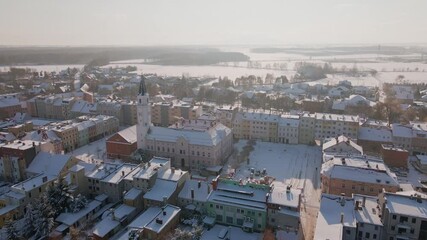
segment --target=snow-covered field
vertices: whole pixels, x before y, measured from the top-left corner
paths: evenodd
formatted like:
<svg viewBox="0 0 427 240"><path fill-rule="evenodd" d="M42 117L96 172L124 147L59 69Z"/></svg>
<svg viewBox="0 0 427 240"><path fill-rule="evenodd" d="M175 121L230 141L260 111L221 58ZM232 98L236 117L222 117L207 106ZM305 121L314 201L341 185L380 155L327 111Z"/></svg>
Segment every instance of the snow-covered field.
<svg viewBox="0 0 427 240"><path fill-rule="evenodd" d="M228 230L229 232L227 236L228 236L230 240L261 240L262 238L262 234L258 233L249 233L245 232L240 228L234 227L230 227L216 224L214 227L209 230L209 231L205 230L201 238L201 240L212 240L219 239L218 235L222 229L230 229Z"/></svg>
<svg viewBox="0 0 427 240"><path fill-rule="evenodd" d="M248 166L246 161L241 163L237 169L233 178L237 180L250 177L250 169L255 167L255 170L262 170L265 168L267 171L267 175L276 178L276 180L289 184L296 188L305 188L309 193L313 186L318 186L318 170L320 169L321 161L321 150L319 147L315 147L303 145L291 145L276 143L263 142L257 141L253 150L249 156L250 161ZM246 144L246 140L241 140L234 145L240 152Z"/></svg>
<svg viewBox="0 0 427 240"><path fill-rule="evenodd" d="M108 136L98 140L90 143L82 147L78 148L71 152L72 155L77 158L85 162L90 163L98 164L105 161L106 162L113 162L107 158L106 149L106 140L111 136Z"/></svg>

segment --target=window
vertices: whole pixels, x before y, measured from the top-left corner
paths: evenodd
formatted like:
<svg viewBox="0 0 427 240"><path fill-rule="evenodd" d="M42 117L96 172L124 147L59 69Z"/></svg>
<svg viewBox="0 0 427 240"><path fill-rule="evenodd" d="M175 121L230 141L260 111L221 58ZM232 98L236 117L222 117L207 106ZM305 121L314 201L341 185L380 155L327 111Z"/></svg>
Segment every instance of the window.
<svg viewBox="0 0 427 240"><path fill-rule="evenodd" d="M243 225L243 219L237 219L236 221L237 225Z"/></svg>
<svg viewBox="0 0 427 240"><path fill-rule="evenodd" d="M408 217L402 216L400 216L399 222L401 223L408 222Z"/></svg>
<svg viewBox="0 0 427 240"><path fill-rule="evenodd" d="M412 218L412 223L416 223L416 218Z"/></svg>
<svg viewBox="0 0 427 240"><path fill-rule="evenodd" d="M216 221L222 222L223 220L223 219L222 215L216 215Z"/></svg>
<svg viewBox="0 0 427 240"><path fill-rule="evenodd" d="M365 238L369 239L370 237L370 233L368 232L365 233Z"/></svg>
<svg viewBox="0 0 427 240"><path fill-rule="evenodd" d="M229 216L226 217L226 222L230 224L234 223L233 222L233 218Z"/></svg>
<svg viewBox="0 0 427 240"><path fill-rule="evenodd" d="M377 237L377 235L375 234L373 234L373 239L376 239Z"/></svg>
<svg viewBox="0 0 427 240"><path fill-rule="evenodd" d="M395 220L397 217L396 215L393 215L392 218L393 219Z"/></svg>

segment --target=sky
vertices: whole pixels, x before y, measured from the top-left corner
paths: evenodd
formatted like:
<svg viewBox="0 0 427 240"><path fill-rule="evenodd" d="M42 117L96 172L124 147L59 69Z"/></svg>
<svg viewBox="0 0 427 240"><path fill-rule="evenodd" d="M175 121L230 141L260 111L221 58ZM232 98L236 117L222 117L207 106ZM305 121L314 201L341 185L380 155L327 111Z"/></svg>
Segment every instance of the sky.
<svg viewBox="0 0 427 240"><path fill-rule="evenodd" d="M360 44L427 43L427 0L421 0L285 0L106 0L0 0L0 45L41 45L45 46L56 45L62 46L97 45L130 45L134 46L147 45L276 45L299 44Z"/></svg>

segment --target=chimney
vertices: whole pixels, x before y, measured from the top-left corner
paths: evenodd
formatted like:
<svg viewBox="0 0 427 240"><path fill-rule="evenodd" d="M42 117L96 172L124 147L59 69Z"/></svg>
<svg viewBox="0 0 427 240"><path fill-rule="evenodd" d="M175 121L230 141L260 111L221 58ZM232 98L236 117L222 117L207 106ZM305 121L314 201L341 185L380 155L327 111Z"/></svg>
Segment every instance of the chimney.
<svg viewBox="0 0 427 240"><path fill-rule="evenodd" d="M198 188L201 188L201 181L198 181Z"/></svg>
<svg viewBox="0 0 427 240"><path fill-rule="evenodd" d="M122 176L126 175L125 174L124 170L123 172L122 170Z"/></svg>
<svg viewBox="0 0 427 240"><path fill-rule="evenodd" d="M211 183L212 183L212 188L213 190L217 190L218 181L218 177L214 178L216 179L213 179Z"/></svg>
<svg viewBox="0 0 427 240"><path fill-rule="evenodd" d="M156 223L158 224L162 224L163 222L163 220L159 218L156 218Z"/></svg>
<svg viewBox="0 0 427 240"><path fill-rule="evenodd" d="M344 214L345 213L341 212L340 219L341 224L345 223L344 222Z"/></svg>
<svg viewBox="0 0 427 240"><path fill-rule="evenodd" d="M266 193L265 200L266 205L268 202L268 198L269 200L270 193Z"/></svg>
<svg viewBox="0 0 427 240"><path fill-rule="evenodd" d="M194 189L191 189L191 199L194 200Z"/></svg>
<svg viewBox="0 0 427 240"><path fill-rule="evenodd" d="M171 169L171 173L174 174L175 172L175 168L173 166Z"/></svg>
<svg viewBox="0 0 427 240"><path fill-rule="evenodd" d="M363 207L365 207L366 199L365 195L364 197L363 195L362 206Z"/></svg>
<svg viewBox="0 0 427 240"><path fill-rule="evenodd" d="M163 212L163 216L166 216L167 213L164 209Z"/></svg>
<svg viewBox="0 0 427 240"><path fill-rule="evenodd" d="M359 201L355 201L355 206L354 210L358 210L359 208Z"/></svg>
<svg viewBox="0 0 427 240"><path fill-rule="evenodd" d="M346 202L345 198L342 196L340 198L340 202L341 206L345 206Z"/></svg>
<svg viewBox="0 0 427 240"><path fill-rule="evenodd" d="M43 184L45 181L46 183L48 179L47 176L44 176L42 179Z"/></svg>

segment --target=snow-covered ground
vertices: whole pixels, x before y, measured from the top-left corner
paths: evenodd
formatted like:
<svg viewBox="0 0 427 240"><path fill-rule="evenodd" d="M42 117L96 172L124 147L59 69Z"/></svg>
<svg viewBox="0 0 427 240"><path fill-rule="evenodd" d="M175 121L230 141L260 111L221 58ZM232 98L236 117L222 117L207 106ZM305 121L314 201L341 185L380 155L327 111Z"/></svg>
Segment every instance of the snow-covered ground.
<svg viewBox="0 0 427 240"><path fill-rule="evenodd" d="M287 184L291 184L294 188L304 188L306 185L306 181L312 182L317 174L316 167L320 170L321 160L321 149L318 147L314 147L303 145L290 145L277 143L263 142L258 141L254 146L254 150L249 154L249 165L245 162L241 163L236 172L233 178L237 180L241 179L245 179L249 177L251 168L255 168L255 170L262 170L265 168L267 171L267 175L276 178L277 181L281 181ZM246 140L241 140L234 145L241 152L246 143Z"/></svg>
<svg viewBox="0 0 427 240"><path fill-rule="evenodd" d="M322 156L320 147L303 145L291 145L276 143L263 142L257 141L252 152L248 155L250 160L249 166L245 160L237 168L233 179L247 179L251 173L250 169L254 168L261 171L265 168L268 176L272 176L278 180L291 185L295 188L302 189L303 194L302 198L301 219L302 228L308 240L312 234L311 229L315 228L316 217L319 209L320 189L320 169ZM233 155L228 159L228 163L222 172L226 174L233 171L229 168L235 161ZM246 140L240 140L233 146L241 153L247 142Z"/></svg>
<svg viewBox="0 0 427 240"><path fill-rule="evenodd" d="M380 81L376 78L372 76L360 77L352 77L345 75L336 74L332 75L328 74L326 78L315 81L307 82L310 85L320 84L325 85L329 85L334 86L332 85L337 85L340 81L347 80L351 82L353 86L362 86L375 87L379 86L381 81ZM427 77L427 72L426 75Z"/></svg>
<svg viewBox="0 0 427 240"><path fill-rule="evenodd" d="M90 163L98 164L102 162L112 162L114 161L107 158L106 149L106 140L111 136L108 136L98 140L90 143L82 147L78 148L71 152L72 155L77 158L85 162Z"/></svg>
<svg viewBox="0 0 427 240"><path fill-rule="evenodd" d="M418 187L422 187L421 183L419 182L423 181L427 181L427 175L424 174L415 169L411 163L409 161L408 166L408 170L407 175L406 177L400 176L398 178L399 183L404 186L409 185L409 184L414 188ZM411 156L410 161L414 161L413 156L412 158ZM409 189L402 189L405 190L411 190Z"/></svg>
<svg viewBox="0 0 427 240"><path fill-rule="evenodd" d="M201 240L205 240L220 239L218 236L222 229L228 229L229 232L227 236L231 240L261 240L262 238L262 234L258 233L249 233L245 232L240 228L234 227L230 227L216 224L214 227L209 230L205 230L201 238Z"/></svg>

